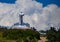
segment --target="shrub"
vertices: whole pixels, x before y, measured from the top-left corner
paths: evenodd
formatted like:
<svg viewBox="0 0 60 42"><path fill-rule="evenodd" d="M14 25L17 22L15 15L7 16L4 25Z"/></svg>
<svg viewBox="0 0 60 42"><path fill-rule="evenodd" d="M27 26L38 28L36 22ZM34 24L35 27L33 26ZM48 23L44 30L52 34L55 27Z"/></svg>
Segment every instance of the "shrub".
<svg viewBox="0 0 60 42"><path fill-rule="evenodd" d="M22 29L9 29L3 32L3 37L5 37L6 39L9 39L9 40L17 40L16 42L19 41L20 42L21 39L23 39L24 40L24 42L28 42L28 41L33 39L36 38L36 39L40 39L40 33L36 31L33 30L24 30L24 29L23 30ZM27 38L29 38L27 39ZM28 39L30 39L28 40Z"/></svg>

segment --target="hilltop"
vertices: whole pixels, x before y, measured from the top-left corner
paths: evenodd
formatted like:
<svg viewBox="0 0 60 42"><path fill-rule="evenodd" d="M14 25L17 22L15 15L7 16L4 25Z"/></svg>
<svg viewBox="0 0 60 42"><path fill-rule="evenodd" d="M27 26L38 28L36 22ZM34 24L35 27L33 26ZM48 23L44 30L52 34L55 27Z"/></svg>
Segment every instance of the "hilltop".
<svg viewBox="0 0 60 42"><path fill-rule="evenodd" d="M0 42L36 42L40 39L39 36L40 38L40 33L34 30L28 29L10 29L4 28L0 28Z"/></svg>

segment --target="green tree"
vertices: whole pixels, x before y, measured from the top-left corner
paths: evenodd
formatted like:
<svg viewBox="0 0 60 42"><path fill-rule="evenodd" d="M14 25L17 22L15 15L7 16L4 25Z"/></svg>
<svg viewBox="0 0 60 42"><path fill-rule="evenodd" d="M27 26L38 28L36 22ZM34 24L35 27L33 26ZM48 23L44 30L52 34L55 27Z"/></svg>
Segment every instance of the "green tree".
<svg viewBox="0 0 60 42"><path fill-rule="evenodd" d="M47 30L46 34L48 41L49 42L55 42L56 40L56 34L57 32L54 27L51 27L50 30Z"/></svg>

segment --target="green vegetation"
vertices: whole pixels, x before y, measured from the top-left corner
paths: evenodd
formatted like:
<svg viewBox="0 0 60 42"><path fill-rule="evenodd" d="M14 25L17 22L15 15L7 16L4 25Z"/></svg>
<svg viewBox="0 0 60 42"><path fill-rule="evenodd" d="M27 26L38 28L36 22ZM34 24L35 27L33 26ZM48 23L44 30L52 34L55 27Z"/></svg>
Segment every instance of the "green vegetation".
<svg viewBox="0 0 60 42"><path fill-rule="evenodd" d="M40 32L40 37L46 37L47 41L45 42L60 42L60 28L50 27L50 29L45 31L43 30L38 31Z"/></svg>
<svg viewBox="0 0 60 42"><path fill-rule="evenodd" d="M37 42L40 38L40 33L36 31L29 29L8 29L4 28L6 29L0 28L0 42Z"/></svg>
<svg viewBox="0 0 60 42"><path fill-rule="evenodd" d="M46 32L46 34L48 41L46 42L60 42L60 29L57 30L53 27L51 27L49 31L48 29Z"/></svg>

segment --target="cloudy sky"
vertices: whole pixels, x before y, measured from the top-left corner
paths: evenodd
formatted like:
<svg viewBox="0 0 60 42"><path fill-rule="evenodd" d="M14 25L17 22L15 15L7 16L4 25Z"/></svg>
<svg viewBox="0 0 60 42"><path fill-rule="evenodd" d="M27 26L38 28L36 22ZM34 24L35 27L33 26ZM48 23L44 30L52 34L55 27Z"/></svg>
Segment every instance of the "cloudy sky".
<svg viewBox="0 0 60 42"><path fill-rule="evenodd" d="M25 14L24 18L24 22L27 23L29 23L31 27L34 27L38 30L44 30L49 29L50 25L51 26L57 27L60 26L60 0L0 0L0 25L6 26L10 26L17 22L19 22L19 17L18 16L20 12L23 12Z"/></svg>

